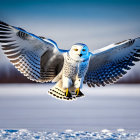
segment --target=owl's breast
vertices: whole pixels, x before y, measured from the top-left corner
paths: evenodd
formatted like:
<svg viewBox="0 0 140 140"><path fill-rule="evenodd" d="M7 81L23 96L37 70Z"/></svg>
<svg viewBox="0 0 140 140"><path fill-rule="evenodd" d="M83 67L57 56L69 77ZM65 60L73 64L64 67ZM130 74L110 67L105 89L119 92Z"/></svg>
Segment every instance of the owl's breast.
<svg viewBox="0 0 140 140"><path fill-rule="evenodd" d="M73 60L68 57L66 57L65 61L64 59L63 72L64 76L70 78L71 79L75 79L78 75L78 78L82 78L84 75L85 77L86 71L87 73L89 61L88 60L83 62L78 62Z"/></svg>
<svg viewBox="0 0 140 140"><path fill-rule="evenodd" d="M63 72L64 76L72 79L72 78L76 77L76 76L78 72L78 63L72 62L74 61L69 61L65 60L64 63L63 68Z"/></svg>

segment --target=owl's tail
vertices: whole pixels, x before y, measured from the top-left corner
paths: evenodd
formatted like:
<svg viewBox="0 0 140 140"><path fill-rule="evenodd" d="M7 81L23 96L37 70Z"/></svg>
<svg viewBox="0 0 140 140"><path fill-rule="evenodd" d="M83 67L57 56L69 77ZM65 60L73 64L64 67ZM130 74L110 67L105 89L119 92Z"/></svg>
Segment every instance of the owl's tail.
<svg viewBox="0 0 140 140"><path fill-rule="evenodd" d="M66 89L65 91L62 87L62 84L60 80L59 82L48 91L48 93L57 98L62 100L66 100L69 101L67 100L71 101L76 99L76 97L75 96L67 97L65 95Z"/></svg>

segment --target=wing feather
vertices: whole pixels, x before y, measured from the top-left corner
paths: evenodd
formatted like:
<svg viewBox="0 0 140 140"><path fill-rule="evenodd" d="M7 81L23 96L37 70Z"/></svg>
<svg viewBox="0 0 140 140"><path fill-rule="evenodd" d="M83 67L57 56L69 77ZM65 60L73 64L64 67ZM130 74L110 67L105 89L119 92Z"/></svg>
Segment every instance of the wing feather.
<svg viewBox="0 0 140 140"><path fill-rule="evenodd" d="M137 39L131 39L127 40L114 44L112 44L108 46L98 50L94 51L93 54L90 59L89 66L87 73L85 77L84 83L87 83L89 87L94 86L92 87L99 86L105 86L106 84L110 84L115 82L119 80L123 75L127 73L127 70L130 70L132 65L133 67L135 64L134 62L140 61L139 56L140 58L140 38L135 38Z"/></svg>
<svg viewBox="0 0 140 140"><path fill-rule="evenodd" d="M21 28L8 25L8 24L1 21L0 22L0 42L2 45L2 49L7 57L8 57L10 61L20 72L26 76L31 80L39 82L49 82L51 81L58 75L62 68L64 59L63 56L63 50L60 51L55 42L49 39L50 40L48 40L43 37L39 37L33 34L28 32Z"/></svg>

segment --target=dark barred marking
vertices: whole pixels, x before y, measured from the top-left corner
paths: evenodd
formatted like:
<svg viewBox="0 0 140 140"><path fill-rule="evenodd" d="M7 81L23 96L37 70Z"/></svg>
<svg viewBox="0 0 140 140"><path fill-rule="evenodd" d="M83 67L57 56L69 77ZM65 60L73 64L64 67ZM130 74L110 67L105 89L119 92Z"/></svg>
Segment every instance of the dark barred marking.
<svg viewBox="0 0 140 140"><path fill-rule="evenodd" d="M34 52L27 52L27 54L28 54L36 60L38 61L39 60L40 62L40 57L37 56L37 54L36 56Z"/></svg>
<svg viewBox="0 0 140 140"><path fill-rule="evenodd" d="M13 51L3 52L7 55L12 54L19 52L19 50L15 50Z"/></svg>
<svg viewBox="0 0 140 140"><path fill-rule="evenodd" d="M12 30L8 28L4 28L0 27L0 31L10 31Z"/></svg>
<svg viewBox="0 0 140 140"><path fill-rule="evenodd" d="M140 57L140 54L134 53L134 56L139 57Z"/></svg>
<svg viewBox="0 0 140 140"><path fill-rule="evenodd" d="M22 72L25 73L25 71L28 75L35 76L36 76L37 79L41 78L40 77L39 73L35 71L35 70L31 68L26 66L27 65L19 65L21 66L17 68L24 71ZM32 73L30 73L27 71L24 70L30 70L28 69L32 69Z"/></svg>
<svg viewBox="0 0 140 140"><path fill-rule="evenodd" d="M10 59L11 59L19 57L21 54L22 53L17 53L17 54L9 56L6 56Z"/></svg>
<svg viewBox="0 0 140 140"><path fill-rule="evenodd" d="M27 55L24 57L28 59L26 60L29 60L29 62L33 63L38 66L39 66L40 69L40 61L33 58L34 57L29 57L29 55Z"/></svg>
<svg viewBox="0 0 140 140"><path fill-rule="evenodd" d="M55 71L52 73L46 71L46 72L42 74L49 74L47 75L51 76L55 74Z"/></svg>
<svg viewBox="0 0 140 140"><path fill-rule="evenodd" d="M40 76L38 72L36 72L34 69L31 68L29 66L26 66L27 65L19 64L20 67L17 67L17 69L21 70L24 73L28 74L30 76L30 75L35 77L36 76L37 79L39 79L40 78ZM29 72L29 70L32 70L32 73ZM22 70L23 70L23 71Z"/></svg>
<svg viewBox="0 0 140 140"><path fill-rule="evenodd" d="M130 45L132 45L135 41L135 39L130 39L122 41L114 44L117 45L118 45L123 43L127 41L129 42L126 42Z"/></svg>
<svg viewBox="0 0 140 140"><path fill-rule="evenodd" d="M17 63L13 65L17 68L18 68L22 65L19 63Z"/></svg>
<svg viewBox="0 0 140 140"><path fill-rule="evenodd" d="M41 73L41 77L44 78L54 78L55 75L42 75Z"/></svg>
<svg viewBox="0 0 140 140"><path fill-rule="evenodd" d="M18 63L20 60L21 59L16 59L14 60L10 60L10 63L11 61L14 65L14 63Z"/></svg>
<svg viewBox="0 0 140 140"><path fill-rule="evenodd" d="M0 40L1 43L5 43L17 41L15 40Z"/></svg>
<svg viewBox="0 0 140 140"><path fill-rule="evenodd" d="M66 93L61 90L55 87L55 88L61 92Z"/></svg>
<svg viewBox="0 0 140 140"><path fill-rule="evenodd" d="M38 65L40 65L40 58L38 58L38 59L34 57L34 55L30 53L26 53L27 57L33 61ZM29 54L29 55L28 56L28 54Z"/></svg>
<svg viewBox="0 0 140 140"><path fill-rule="evenodd" d="M8 24L2 21L0 21L0 24L4 25L9 26Z"/></svg>
<svg viewBox="0 0 140 140"><path fill-rule="evenodd" d="M51 72L45 71L44 72L41 68L41 73L42 75L49 74L50 73L50 75L53 74L51 75L55 74L55 70L54 72L49 73Z"/></svg>
<svg viewBox="0 0 140 140"><path fill-rule="evenodd" d="M50 67L47 71L48 73L52 73L55 72L55 68L54 68L50 70Z"/></svg>
<svg viewBox="0 0 140 140"><path fill-rule="evenodd" d="M0 39L5 39L10 38L12 37L6 36L0 36Z"/></svg>
<svg viewBox="0 0 140 140"><path fill-rule="evenodd" d="M2 28L6 28L10 29L9 26L7 26L0 24L1 29Z"/></svg>
<svg viewBox="0 0 140 140"><path fill-rule="evenodd" d="M114 44L117 45L118 45L127 41L128 40L123 40L125 41L121 41Z"/></svg>
<svg viewBox="0 0 140 140"><path fill-rule="evenodd" d="M2 28L6 28L11 29L9 27L11 26L5 26L7 25L0 24L1 29Z"/></svg>
<svg viewBox="0 0 140 140"><path fill-rule="evenodd" d="M38 69L40 69L40 65L36 63L31 59L30 58L29 60L27 55L23 57L26 59L26 62L27 60L29 64L34 67Z"/></svg>
<svg viewBox="0 0 140 140"><path fill-rule="evenodd" d="M46 38L42 36L38 36L40 37L39 38L44 39Z"/></svg>
<svg viewBox="0 0 140 140"><path fill-rule="evenodd" d="M29 63L23 60L18 64L25 65L23 66L28 65L28 67L38 73L40 73L40 69L35 67L34 65L28 64Z"/></svg>
<svg viewBox="0 0 140 140"><path fill-rule="evenodd" d="M4 45L2 45L2 47L6 47L15 46L17 44L13 43L12 44Z"/></svg>
<svg viewBox="0 0 140 140"><path fill-rule="evenodd" d="M61 97L57 95L56 95L53 93L54 92L60 95L61 95L61 94L53 90L52 89L52 93L51 91L49 91L47 92L54 96L60 99L68 100L72 100L76 98L75 97L71 98L67 97L63 95L62 96L64 97ZM50 90L51 90L51 89L50 88Z"/></svg>
<svg viewBox="0 0 140 140"><path fill-rule="evenodd" d="M13 33L7 32L0 32L0 35L9 35Z"/></svg>
<svg viewBox="0 0 140 140"><path fill-rule="evenodd" d="M56 92L57 93L55 90L50 89L50 91ZM57 94L61 94L59 95L64 96L63 94L59 93Z"/></svg>
<svg viewBox="0 0 140 140"><path fill-rule="evenodd" d="M5 48L4 45L2 45L2 49L5 50L12 50L18 48L20 47L18 46L8 46L8 44Z"/></svg>
<svg viewBox="0 0 140 140"><path fill-rule="evenodd" d="M17 36L24 40L27 40L29 36L28 34L21 31L18 31L17 34Z"/></svg>

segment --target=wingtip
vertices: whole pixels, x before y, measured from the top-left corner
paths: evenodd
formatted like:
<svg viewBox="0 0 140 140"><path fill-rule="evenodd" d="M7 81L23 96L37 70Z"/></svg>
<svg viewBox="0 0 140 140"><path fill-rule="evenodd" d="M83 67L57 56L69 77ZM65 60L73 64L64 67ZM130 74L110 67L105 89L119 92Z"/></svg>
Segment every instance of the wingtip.
<svg viewBox="0 0 140 140"><path fill-rule="evenodd" d="M10 26L8 24L0 20L0 24L4 24L2 25Z"/></svg>

